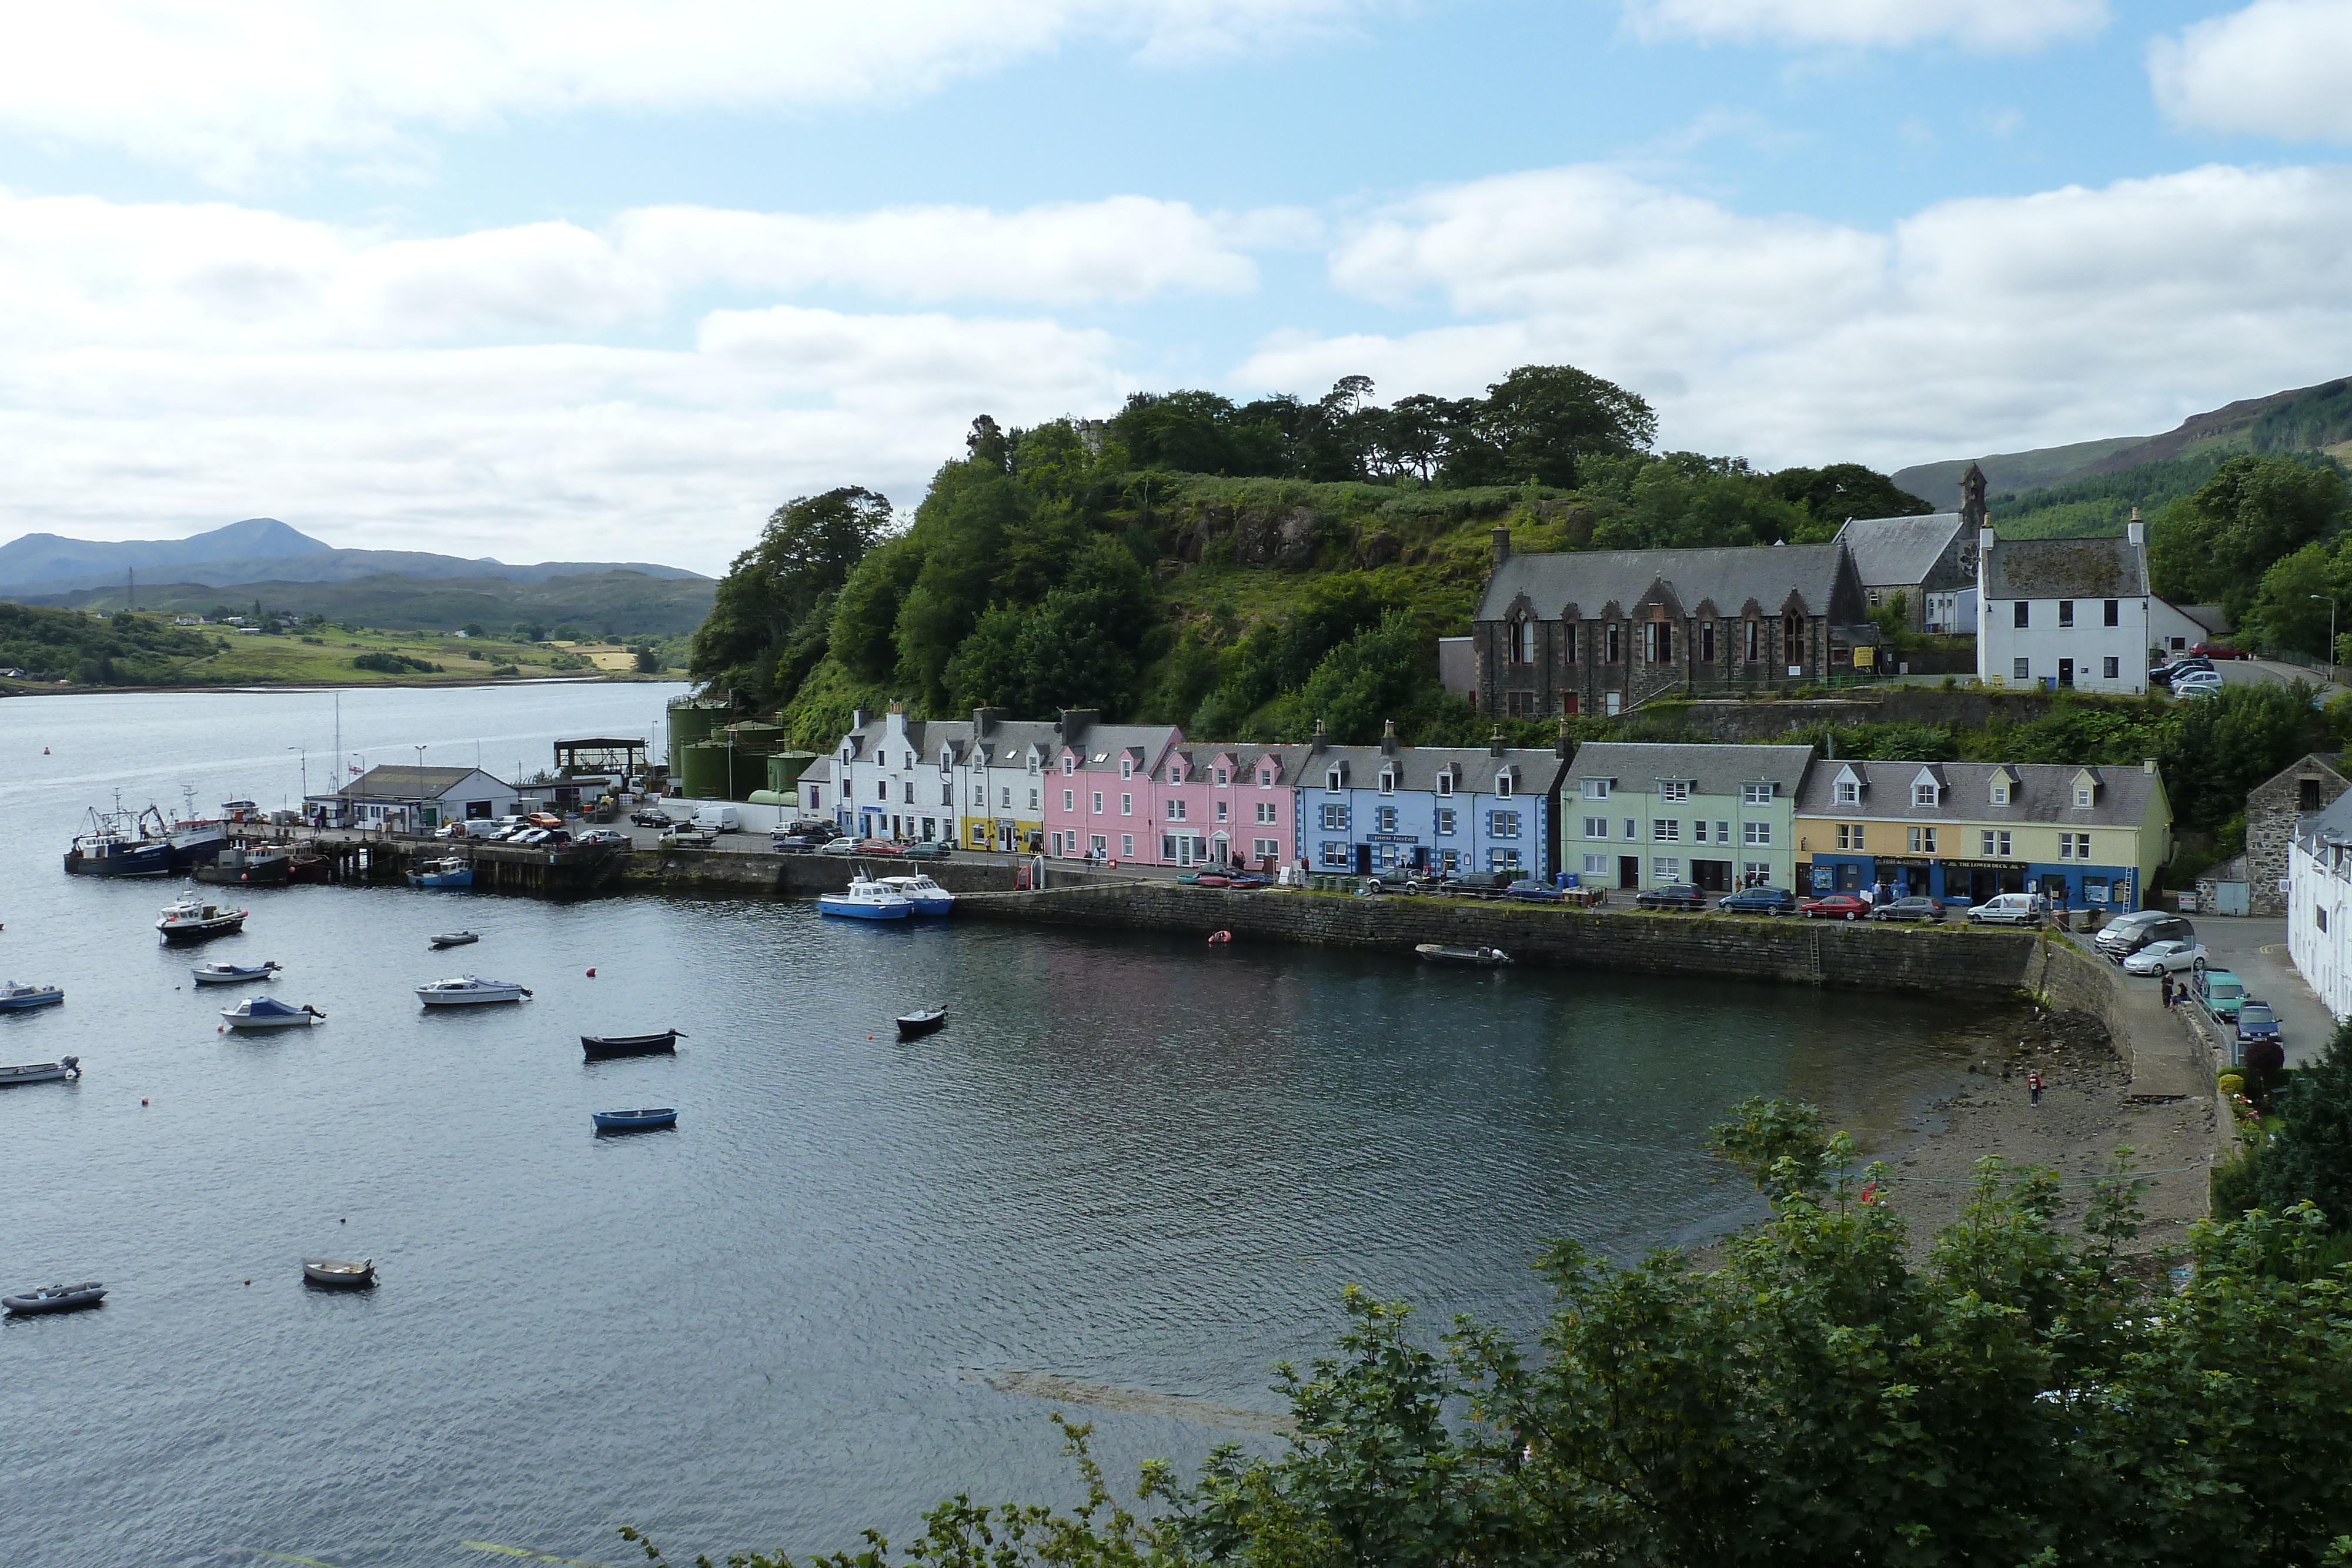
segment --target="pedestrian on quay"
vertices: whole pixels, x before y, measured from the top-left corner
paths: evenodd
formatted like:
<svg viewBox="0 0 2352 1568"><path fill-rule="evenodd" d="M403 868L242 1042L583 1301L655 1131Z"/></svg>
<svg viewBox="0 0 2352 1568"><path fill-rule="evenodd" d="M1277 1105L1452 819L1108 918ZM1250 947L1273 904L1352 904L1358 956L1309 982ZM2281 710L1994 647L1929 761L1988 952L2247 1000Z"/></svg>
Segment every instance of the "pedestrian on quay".
<svg viewBox="0 0 2352 1568"><path fill-rule="evenodd" d="M2160 988L2163 1006L2168 1010L2172 1010L2174 1000L2174 988L2170 971L2161 971L2160 981Z"/></svg>
<svg viewBox="0 0 2352 1568"><path fill-rule="evenodd" d="M2038 1106L2042 1090L2042 1079L2038 1071L2028 1073L2028 1083L2032 1104Z"/></svg>

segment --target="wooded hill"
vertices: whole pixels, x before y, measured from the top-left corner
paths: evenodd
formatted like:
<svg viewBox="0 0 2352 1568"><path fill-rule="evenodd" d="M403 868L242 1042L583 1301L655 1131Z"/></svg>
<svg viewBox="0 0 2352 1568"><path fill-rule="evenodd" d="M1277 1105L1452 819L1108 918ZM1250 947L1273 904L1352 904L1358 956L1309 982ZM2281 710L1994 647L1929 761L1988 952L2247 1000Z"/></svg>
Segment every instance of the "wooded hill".
<svg viewBox="0 0 2352 1568"><path fill-rule="evenodd" d="M627 569L522 581L501 578L434 579L387 573L341 581L263 581L226 587L199 583L141 584L135 591L135 607L145 612L211 615L226 604L238 613L257 599L274 611L338 622L402 630L455 631L474 623L502 627L521 620L547 624L569 622L608 639L683 635L695 630L710 608L715 582L695 576L656 577ZM118 585L26 601L109 612L123 610L133 601L131 591Z"/></svg>

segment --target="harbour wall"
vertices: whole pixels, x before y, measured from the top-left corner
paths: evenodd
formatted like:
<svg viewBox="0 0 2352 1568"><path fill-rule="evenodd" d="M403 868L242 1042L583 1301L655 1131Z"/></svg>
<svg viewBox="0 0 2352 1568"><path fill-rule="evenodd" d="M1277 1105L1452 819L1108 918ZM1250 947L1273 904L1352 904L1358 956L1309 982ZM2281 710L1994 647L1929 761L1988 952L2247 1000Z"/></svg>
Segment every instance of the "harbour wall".
<svg viewBox="0 0 2352 1568"><path fill-rule="evenodd" d="M942 861L899 861L889 858L673 849L640 851L626 857L616 885L619 890L735 894L760 893L788 896L807 896L845 891L854 873L861 868L877 876L921 873L952 894L1013 894L1020 870L1013 861L960 856ZM1117 873L1079 872L1057 863L1048 869L1047 886L1055 889L1131 884Z"/></svg>

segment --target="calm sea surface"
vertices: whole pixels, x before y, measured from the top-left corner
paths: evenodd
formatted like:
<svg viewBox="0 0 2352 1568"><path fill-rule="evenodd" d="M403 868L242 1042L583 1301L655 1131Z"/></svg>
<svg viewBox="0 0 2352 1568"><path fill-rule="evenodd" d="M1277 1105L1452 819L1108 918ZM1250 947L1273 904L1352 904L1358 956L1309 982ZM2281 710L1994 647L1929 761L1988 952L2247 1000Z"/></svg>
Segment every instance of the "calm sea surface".
<svg viewBox="0 0 2352 1568"><path fill-rule="evenodd" d="M1371 956L996 928L882 929L819 920L812 904L623 898L561 904L456 894L319 887L248 892L250 926L204 955L287 966L272 993L330 1015L323 1028L248 1039L215 1032L225 993L188 984L189 951L160 949L151 922L174 884L66 878L58 860L89 804L292 799L333 776L334 700L326 694L183 694L0 701L0 976L63 983L65 1007L0 1019L0 1063L82 1056L83 1082L0 1091L0 1290L100 1277L113 1291L100 1312L0 1323L0 1428L8 1445L0 1557L45 1567L313 1560L342 1567L494 1563L475 1542L618 1564L617 1523L647 1525L672 1551L843 1547L869 1522L897 1536L942 1494L1066 1499L1073 1490L1048 1411L1092 1419L1115 1479L1155 1453L1191 1462L1219 1440L1268 1442L1234 1412L1274 1409L1269 1366L1326 1344L1346 1282L1525 1329L1546 1305L1528 1263L1544 1238L1570 1235L1620 1251L1708 1234L1748 1214L1744 1189L1696 1154L1704 1127L1753 1091L1811 1096L1854 1123L1892 1126L1954 1069L1917 1040L1941 1021L1925 1004L1742 986L1433 969ZM374 761L541 766L558 734L647 734L667 688L593 686L342 695L341 750ZM534 988L522 1006L423 1014L409 988L467 968ZM583 1064L575 1035L677 1026L691 1036L674 1058ZM383 1285L364 1296L306 1291L297 1260L308 1252L373 1257ZM676 1132L598 1140L591 1110L677 1105ZM953 1010L942 1035L900 1046L888 1017L938 998ZM463 924L487 935L453 956L427 953L427 934Z"/></svg>

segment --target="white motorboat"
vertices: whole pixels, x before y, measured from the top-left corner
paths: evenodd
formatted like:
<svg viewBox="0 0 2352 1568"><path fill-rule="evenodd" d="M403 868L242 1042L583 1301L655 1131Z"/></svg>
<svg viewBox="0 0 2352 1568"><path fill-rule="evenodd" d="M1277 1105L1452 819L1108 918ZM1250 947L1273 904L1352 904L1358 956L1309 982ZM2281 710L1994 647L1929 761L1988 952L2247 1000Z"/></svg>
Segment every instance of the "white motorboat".
<svg viewBox="0 0 2352 1568"><path fill-rule="evenodd" d="M0 986L0 1011L21 1011L61 1003L65 996L60 987L10 980Z"/></svg>
<svg viewBox="0 0 2352 1568"><path fill-rule="evenodd" d="M430 937L430 946L436 949L476 943L479 941L479 934L467 930L436 934Z"/></svg>
<svg viewBox="0 0 2352 1568"><path fill-rule="evenodd" d="M307 1003L297 1008L265 995L247 998L234 1009L221 1010L220 1016L228 1029L247 1031L304 1027L325 1021L324 1015Z"/></svg>
<svg viewBox="0 0 2352 1568"><path fill-rule="evenodd" d="M521 1001L532 996L532 991L516 982L469 976L441 980L415 988L416 998L427 1008Z"/></svg>
<svg viewBox="0 0 2352 1568"><path fill-rule="evenodd" d="M81 1075L79 1056L67 1056L58 1061L0 1067L0 1087L39 1082L77 1080Z"/></svg>
<svg viewBox="0 0 2352 1568"><path fill-rule="evenodd" d="M194 967L190 972L196 985L226 985L245 983L258 979L265 980L274 977L282 968L273 961L265 961L259 965L241 966L221 962L212 962Z"/></svg>
<svg viewBox="0 0 2352 1568"><path fill-rule="evenodd" d="M165 942L198 940L239 931L250 912L231 905L210 903L192 895L164 908L155 925Z"/></svg>
<svg viewBox="0 0 2352 1568"><path fill-rule="evenodd" d="M822 894L818 900L820 913L824 915L874 921L888 920L904 921L913 913L913 902L898 891L859 873L843 894Z"/></svg>
<svg viewBox="0 0 2352 1568"><path fill-rule="evenodd" d="M377 1282L372 1259L355 1261L323 1258L307 1258L301 1260L304 1277L307 1283L331 1288L352 1289L372 1286Z"/></svg>
<svg viewBox="0 0 2352 1568"><path fill-rule="evenodd" d="M893 874L875 879L882 885L898 893L908 901L912 915L919 917L943 917L952 914L954 898L928 874L918 873L911 874Z"/></svg>
<svg viewBox="0 0 2352 1568"><path fill-rule="evenodd" d="M106 1287L100 1281L85 1281L80 1283L55 1285L0 1298L0 1306L11 1314L28 1315L74 1311L100 1304L106 1293Z"/></svg>

